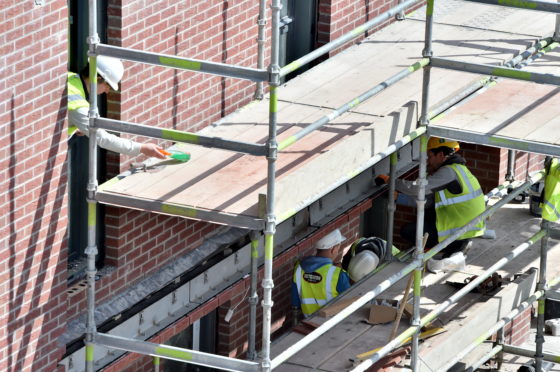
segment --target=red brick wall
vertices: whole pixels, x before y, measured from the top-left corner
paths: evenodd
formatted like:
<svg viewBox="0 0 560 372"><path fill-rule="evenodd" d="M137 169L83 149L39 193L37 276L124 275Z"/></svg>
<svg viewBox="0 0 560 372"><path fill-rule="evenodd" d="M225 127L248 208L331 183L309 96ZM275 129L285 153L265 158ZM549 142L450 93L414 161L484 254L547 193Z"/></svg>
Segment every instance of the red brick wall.
<svg viewBox="0 0 560 372"><path fill-rule="evenodd" d="M258 2L250 0L228 1L216 0L181 2L170 0L149 1L125 0L111 0L109 10L109 43L127 48L249 67L257 67L257 29ZM223 77L132 62L125 62L126 73L123 80L120 105L115 102L113 115L125 121L181 130L196 131L208 125L250 101L255 90L255 83L244 80Z"/></svg>
<svg viewBox="0 0 560 372"><path fill-rule="evenodd" d="M66 172L66 133L64 123L66 102L67 20L66 0L46 1L44 6L35 6L33 1L4 1L0 7L0 123L1 153L0 224L2 228L0 250L0 371L53 371L64 350L55 342L65 328L66 250L65 232L67 227Z"/></svg>
<svg viewBox="0 0 560 372"><path fill-rule="evenodd" d="M238 282L217 296L152 338L149 342L163 343L171 337L189 326L196 320L216 309L218 310L218 325L217 350L219 354L234 357L244 357L248 348L248 323L250 307L247 300L249 295L247 291L250 287L250 277ZM272 299L274 303L272 314L272 337L291 325L292 320L291 301L291 289L293 268L297 259L314 253L314 243L329 232L336 228L340 229L343 235L349 237L359 235L360 215L371 206L371 200L366 200L329 223L325 228L307 237L275 258L273 264L273 274L274 286ZM151 360L146 358L138 359L136 355L127 354L103 370L108 372L135 371L149 371L151 367ZM256 340L258 350L262 342L262 307L261 302L263 297L261 284L263 276L263 267L258 273L258 294ZM229 322L224 322L228 309L236 307L232 317Z"/></svg>
<svg viewBox="0 0 560 372"><path fill-rule="evenodd" d="M318 28L317 43L320 46L332 41L357 27L362 25L399 4L399 0L367 0L363 1L345 0L319 0ZM395 21L393 17L367 32L367 35L380 29ZM344 46L330 53L331 56L337 53L350 45L354 44L363 39L363 37L349 42Z"/></svg>
<svg viewBox="0 0 560 372"><path fill-rule="evenodd" d="M504 327L504 342L508 344L520 346L529 340L531 331L531 308L529 307L521 313L516 317L509 323Z"/></svg>
<svg viewBox="0 0 560 372"><path fill-rule="evenodd" d="M113 0L109 2L108 35L109 44L133 49L256 68L257 60L257 29L258 3L250 0L229 2L219 0L190 2L162 1ZM125 61L125 74L121 84L121 94L111 93L109 97L109 116L126 121L165 128L196 131L212 123L250 101L256 84L246 81ZM96 302L102 302L113 294L142 279L170 261L174 256L182 254L199 246L203 237L216 229L217 225L185 219L123 209L108 207L106 211L106 264L117 266L117 270L99 281ZM114 175L127 168L130 162L140 159L110 153L108 157L109 174ZM75 294L69 303L71 318L85 310L86 292ZM166 147L172 143L161 142ZM143 142L147 139L134 138Z"/></svg>

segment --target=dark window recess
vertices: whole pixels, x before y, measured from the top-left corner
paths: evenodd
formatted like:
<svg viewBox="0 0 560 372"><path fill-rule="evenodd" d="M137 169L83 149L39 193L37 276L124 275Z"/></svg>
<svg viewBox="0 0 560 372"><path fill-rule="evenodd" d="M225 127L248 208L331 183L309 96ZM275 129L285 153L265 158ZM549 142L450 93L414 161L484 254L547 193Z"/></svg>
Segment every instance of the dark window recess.
<svg viewBox="0 0 560 372"><path fill-rule="evenodd" d="M199 344L199 351L210 353L216 353L216 310L204 316L200 321ZM212 368L199 366L171 360L163 359L162 358L161 363L163 367L163 372L208 372L219 371ZM179 333L168 340L165 344L168 345L192 350L193 346L193 325Z"/></svg>
<svg viewBox="0 0 560 372"><path fill-rule="evenodd" d="M69 193L68 264L68 279L70 283L82 279L85 275L85 269L87 265L85 254L88 239L87 234L88 209L86 200L88 177L89 142L87 137L73 136L68 145L68 169L69 173L68 186ZM78 72L87 64L88 12L88 1L84 0L68 1L69 9L69 62L68 67L70 71ZM98 204L97 211L97 268L103 267L104 253L104 207ZM97 4L101 14L98 18L98 31L101 41L105 43L107 39L106 35L107 23L107 0L99 0ZM100 184L105 181L106 171L105 150L98 150L98 180ZM106 116L106 98L103 94L99 100L99 111L101 116Z"/></svg>
<svg viewBox="0 0 560 372"><path fill-rule="evenodd" d="M279 64L282 67L314 50L316 46L317 24L317 19L318 15L317 8L317 0L282 0L282 5L280 24L280 43ZM314 63L310 63L300 68L294 72L287 75L285 79L286 81L302 73L311 67Z"/></svg>

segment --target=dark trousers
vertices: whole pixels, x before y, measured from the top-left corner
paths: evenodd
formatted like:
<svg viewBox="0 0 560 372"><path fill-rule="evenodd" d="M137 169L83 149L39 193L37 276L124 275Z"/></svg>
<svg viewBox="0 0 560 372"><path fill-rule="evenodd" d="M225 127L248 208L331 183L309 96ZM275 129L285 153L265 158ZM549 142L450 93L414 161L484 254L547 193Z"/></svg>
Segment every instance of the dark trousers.
<svg viewBox="0 0 560 372"><path fill-rule="evenodd" d="M435 210L431 209L425 210L424 227L424 233L428 233L429 235L426 245L425 250L426 251L430 249L439 243L436 225ZM416 221L411 223L408 223L402 226L400 233L401 237L413 245L416 245ZM442 252L444 258L448 257L455 253L462 251L466 246L470 239L463 240L457 240L448 245Z"/></svg>

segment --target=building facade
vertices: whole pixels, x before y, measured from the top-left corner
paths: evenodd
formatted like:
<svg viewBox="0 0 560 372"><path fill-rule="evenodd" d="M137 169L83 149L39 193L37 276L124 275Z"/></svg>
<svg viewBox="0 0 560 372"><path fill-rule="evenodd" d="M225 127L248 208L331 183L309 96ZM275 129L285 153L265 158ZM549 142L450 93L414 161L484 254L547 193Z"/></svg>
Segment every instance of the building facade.
<svg viewBox="0 0 560 372"><path fill-rule="evenodd" d="M81 165L70 161L80 150L69 151L66 114L66 71L83 67L85 62L87 23L87 1L36 0L21 3L11 0L0 4L0 105L2 150L2 235L0 276L0 369L4 371L65 371L71 369L69 357L81 347L80 324L86 309L86 289L80 264L83 218L69 206L68 190ZM259 1L191 0L186 1L108 0L99 2L101 18L100 38L109 44L133 49L251 67L258 66L257 50ZM96 302L100 306L119 296L123 299L133 285L139 286L175 261L200 249L210 239L217 239L220 251L235 250L248 243L246 233L219 242L219 236L229 233L227 228L209 223L114 207L101 207L102 222ZM147 125L194 132L207 126L252 101L256 86L249 82L125 61L125 73L119 93L113 92L106 97L105 109L107 117ZM249 279L243 278L228 285L146 337L149 341L191 348L195 338L200 349L225 355L242 357L247 353L248 293ZM285 64L351 30L396 5L398 1L311 0L302 2L285 0L284 7L286 27L281 54ZM313 243L334 228L340 228L346 237L355 238L364 233L364 215L380 197L374 194L343 211L325 213L319 229L301 225L274 260L273 331L275 335L291 325L292 316L289 299L293 268L297 258L313 253ZM465 145L465 155L487 191L505 179L507 151ZM152 360L142 356L127 354L107 359L106 364L95 366L106 371L150 371ZM108 179L144 159L106 153L101 177ZM143 312L143 303L129 297L125 311L119 309L99 322L108 330L125 318ZM516 174L523 179L526 171L540 168L540 157L519 153ZM267 17L264 48L266 62L269 55L270 22ZM150 296L163 290L167 283L149 289ZM170 362L162 362L166 370L180 370ZM225 320L229 309L236 309L230 320ZM257 324L257 348L260 341L260 328Z"/></svg>

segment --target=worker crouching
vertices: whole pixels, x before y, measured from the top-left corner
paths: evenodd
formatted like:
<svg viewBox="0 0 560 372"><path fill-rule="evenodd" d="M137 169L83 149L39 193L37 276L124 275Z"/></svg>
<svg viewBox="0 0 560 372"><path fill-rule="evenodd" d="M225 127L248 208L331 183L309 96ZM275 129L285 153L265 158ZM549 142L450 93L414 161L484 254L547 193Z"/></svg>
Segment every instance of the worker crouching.
<svg viewBox="0 0 560 372"><path fill-rule="evenodd" d="M346 240L339 230L336 229L319 240L315 245L316 251L316 255L307 257L296 263L294 271L292 289L292 304L297 313L300 309L304 317L307 317L318 310L328 302L350 287L350 280L348 274L341 268L335 265L334 261L339 255L339 251L342 243ZM299 318L299 313L295 318Z"/></svg>

